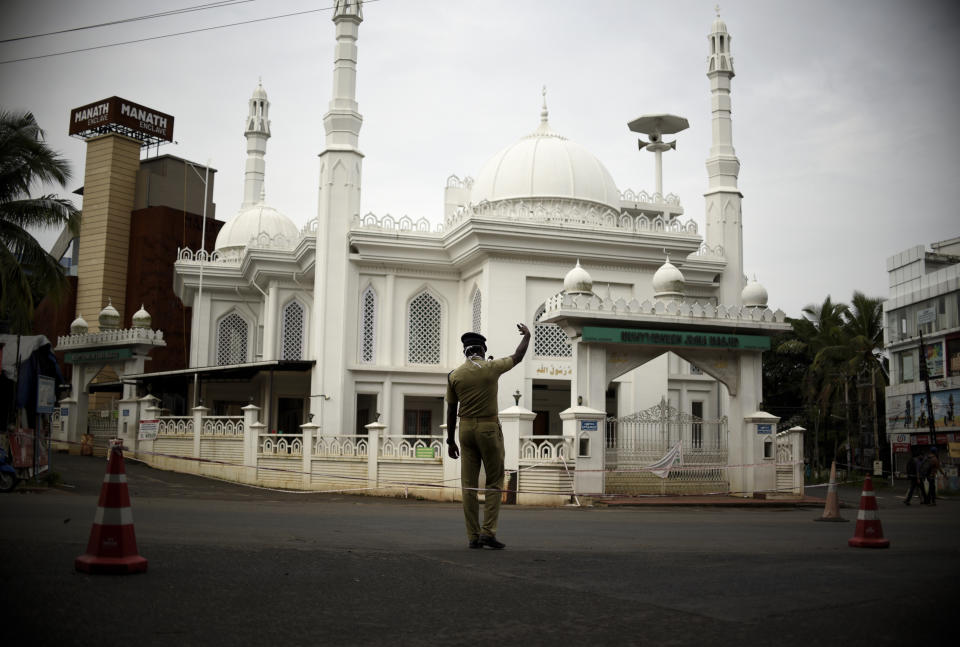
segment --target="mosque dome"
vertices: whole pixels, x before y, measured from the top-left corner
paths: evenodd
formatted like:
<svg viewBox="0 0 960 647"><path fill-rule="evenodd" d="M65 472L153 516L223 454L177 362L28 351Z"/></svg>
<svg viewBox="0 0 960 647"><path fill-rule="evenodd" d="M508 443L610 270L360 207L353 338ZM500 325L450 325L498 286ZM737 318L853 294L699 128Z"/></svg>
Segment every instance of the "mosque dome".
<svg viewBox="0 0 960 647"><path fill-rule="evenodd" d="M567 273L564 279L564 291L569 294L588 294L592 293L593 282L589 273L583 268L582 268L578 259L576 266Z"/></svg>
<svg viewBox="0 0 960 647"><path fill-rule="evenodd" d="M106 330L114 330L120 328L120 314L112 305L112 300L108 299L108 304L101 311L98 316L99 326L101 331Z"/></svg>
<svg viewBox="0 0 960 647"><path fill-rule="evenodd" d="M259 240L263 236L273 242L273 246L292 247L294 242L299 239L300 231L290 219L274 208L263 203L262 199L257 204L241 209L237 216L223 226L218 234L214 248L219 251L246 247L252 241Z"/></svg>
<svg viewBox="0 0 960 647"><path fill-rule="evenodd" d="M252 99L262 99L266 100L268 98L266 93L263 87L261 82L259 82L257 87L252 94Z"/></svg>
<svg viewBox="0 0 960 647"><path fill-rule="evenodd" d="M685 279L681 271L667 259L661 267L654 274L652 282L656 298L673 298L680 297L684 294L685 288Z"/></svg>
<svg viewBox="0 0 960 647"><path fill-rule="evenodd" d="M152 322L152 316L147 312L142 304L140 309L132 316L132 328L139 328L150 329Z"/></svg>
<svg viewBox="0 0 960 647"><path fill-rule="evenodd" d="M768 302L768 294L766 289L755 278L743 288L741 295L741 300L744 306L751 307L766 307Z"/></svg>
<svg viewBox="0 0 960 647"><path fill-rule="evenodd" d="M470 197L472 204L519 199L561 199L591 202L620 211L620 192L606 167L586 149L552 130L547 119L548 113L544 103L540 125L534 132L502 150L487 161L474 181Z"/></svg>
<svg viewBox="0 0 960 647"><path fill-rule="evenodd" d="M82 317L79 313L77 317L70 325L70 333L75 335L80 334L84 334L88 333L89 329L89 325Z"/></svg>

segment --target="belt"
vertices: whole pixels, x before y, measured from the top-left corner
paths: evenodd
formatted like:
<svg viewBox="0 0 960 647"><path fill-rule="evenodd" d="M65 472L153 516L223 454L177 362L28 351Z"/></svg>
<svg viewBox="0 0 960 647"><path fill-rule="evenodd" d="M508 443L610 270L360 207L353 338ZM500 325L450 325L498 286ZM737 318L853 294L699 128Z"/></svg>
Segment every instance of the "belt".
<svg viewBox="0 0 960 647"><path fill-rule="evenodd" d="M475 420L479 422L499 422L499 417L495 415L493 416L466 417L460 417L461 420Z"/></svg>

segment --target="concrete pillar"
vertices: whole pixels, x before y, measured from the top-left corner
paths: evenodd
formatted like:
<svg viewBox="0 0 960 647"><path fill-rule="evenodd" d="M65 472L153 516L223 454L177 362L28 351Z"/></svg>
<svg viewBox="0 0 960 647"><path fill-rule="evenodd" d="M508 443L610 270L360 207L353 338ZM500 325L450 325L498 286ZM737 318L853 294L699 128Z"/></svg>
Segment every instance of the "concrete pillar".
<svg viewBox="0 0 960 647"><path fill-rule="evenodd" d="M63 442L69 452L71 448L69 444L70 434L70 426L75 424L74 419L76 416L76 410L77 402L73 397L68 397L61 400L58 405L60 409L60 423L61 425L60 432L54 440Z"/></svg>
<svg viewBox="0 0 960 647"><path fill-rule="evenodd" d="M804 434L807 430L799 425L785 431L787 440L791 447L793 483L793 494L800 496L804 494L805 477L804 452Z"/></svg>
<svg viewBox="0 0 960 647"><path fill-rule="evenodd" d="M245 450L246 448L246 442L251 441L252 447L251 453L252 457L249 463L245 461L247 480L251 483L256 483L258 480L258 463L259 441L260 435L264 433L265 425L259 421L255 421L249 425L245 424Z"/></svg>
<svg viewBox="0 0 960 647"><path fill-rule="evenodd" d="M301 425L303 447L302 451L303 461L303 489L310 489L312 482L312 459L314 452L314 441L316 436L318 425L312 422L309 422Z"/></svg>
<svg viewBox="0 0 960 647"><path fill-rule="evenodd" d="M259 433L263 426L255 427L259 422L259 416L260 408L252 404L248 404L242 408L244 419L244 465L255 469L253 475L257 464L257 456L259 444Z"/></svg>
<svg viewBox="0 0 960 647"><path fill-rule="evenodd" d="M378 488L378 469L379 449L381 440L385 435L386 425L377 421L364 425L368 432L368 454L367 487Z"/></svg>
<svg viewBox="0 0 960 647"><path fill-rule="evenodd" d="M606 415L605 411L583 406L575 406L560 412L560 417L563 422L563 433L567 446L573 448L575 465L574 482L574 492L580 495L603 494L605 484L605 463L604 428Z"/></svg>
<svg viewBox="0 0 960 647"><path fill-rule="evenodd" d="M137 398L125 398L118 401L118 436L123 442L123 446L129 451L136 451L140 416L139 405L141 401Z"/></svg>
<svg viewBox="0 0 960 647"><path fill-rule="evenodd" d="M749 427L745 419L757 412L762 398L762 373L761 352L742 352L736 359L739 376L736 392L730 392L728 404L728 476L731 493L737 496L751 497L755 490L753 465L757 456L756 451L755 430Z"/></svg>
<svg viewBox="0 0 960 647"><path fill-rule="evenodd" d="M605 411L606 392L608 381L606 373L606 348L598 344L591 344L575 343L574 348L574 356L575 370L571 382L571 407L590 407L601 411Z"/></svg>
<svg viewBox="0 0 960 647"><path fill-rule="evenodd" d="M503 410L498 413L503 431L505 456L504 463L505 471L515 471L519 469L519 458L521 437L532 436L532 425L536 414L528 409L515 405Z"/></svg>
<svg viewBox="0 0 960 647"><path fill-rule="evenodd" d="M159 399L152 395L148 394L139 400L139 421L150 420L157 420L160 416ZM138 423L136 450L137 457L143 459L152 464L151 458L149 454L154 451L154 446L155 436L152 437L140 438Z"/></svg>
<svg viewBox="0 0 960 647"><path fill-rule="evenodd" d="M757 493L767 494L776 490L776 426L781 418L765 412L757 411L743 418L747 438L745 444L747 451L745 453L750 461L745 471L747 476L746 480L750 487L749 494L745 493L745 497Z"/></svg>
<svg viewBox="0 0 960 647"><path fill-rule="evenodd" d="M203 419L209 410L208 408L201 405L192 409L193 421L193 429L194 433L193 440L193 457L197 459L201 458L201 440L203 423Z"/></svg>

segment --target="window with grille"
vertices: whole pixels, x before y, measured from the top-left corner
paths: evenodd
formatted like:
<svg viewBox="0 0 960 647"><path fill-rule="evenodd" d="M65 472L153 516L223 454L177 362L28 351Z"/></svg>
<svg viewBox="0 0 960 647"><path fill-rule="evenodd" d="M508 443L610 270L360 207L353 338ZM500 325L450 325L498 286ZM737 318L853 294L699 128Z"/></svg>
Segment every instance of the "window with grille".
<svg viewBox="0 0 960 647"><path fill-rule="evenodd" d="M364 290L361 299L361 346L360 351L361 357L361 361L365 363L373 363L375 355L375 328L376 306L376 295L371 285Z"/></svg>
<svg viewBox="0 0 960 647"><path fill-rule="evenodd" d="M481 333L481 305L482 301L480 289L475 288L472 300L472 332Z"/></svg>
<svg viewBox="0 0 960 647"><path fill-rule="evenodd" d="M545 313L545 307L541 305L535 316L534 339L534 355L539 357L552 358L566 358L572 356L572 345L567 335L557 324L549 323L538 323Z"/></svg>
<svg viewBox="0 0 960 647"><path fill-rule="evenodd" d="M222 318L218 325L217 348L217 365L228 365L244 363L247 357L248 333L248 325L238 314L234 313Z"/></svg>
<svg viewBox="0 0 960 647"><path fill-rule="evenodd" d="M409 363L420 364L440 364L440 354L441 310L440 302L425 290L415 297L410 303L408 313L408 340L407 359Z"/></svg>
<svg viewBox="0 0 960 647"><path fill-rule="evenodd" d="M285 306L283 310L283 316L281 340L281 360L298 360L303 359L303 355L305 320L305 309L301 303L295 300Z"/></svg>

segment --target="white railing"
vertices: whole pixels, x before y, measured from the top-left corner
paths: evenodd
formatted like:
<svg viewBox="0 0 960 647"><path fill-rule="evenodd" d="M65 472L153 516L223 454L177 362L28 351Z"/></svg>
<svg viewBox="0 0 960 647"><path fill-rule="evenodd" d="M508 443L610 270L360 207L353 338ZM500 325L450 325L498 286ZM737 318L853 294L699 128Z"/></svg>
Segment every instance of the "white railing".
<svg viewBox="0 0 960 647"><path fill-rule="evenodd" d="M259 434L258 454L262 456L302 456L303 450L303 441L302 436L293 434Z"/></svg>
<svg viewBox="0 0 960 647"><path fill-rule="evenodd" d="M97 344L136 343L149 344L159 346L166 346L162 331L143 328L132 328L128 329L107 330L93 333L74 334L57 337L57 351L64 350L79 346L84 347ZM103 349L103 353L116 352L109 349Z"/></svg>
<svg viewBox="0 0 960 647"><path fill-rule="evenodd" d="M244 435L244 421L243 416L211 416L202 418L202 435L213 436L235 436L239 437Z"/></svg>
<svg viewBox="0 0 960 647"><path fill-rule="evenodd" d="M189 436L194 434L194 420L192 416L171 416L159 418L158 429L158 436Z"/></svg>
<svg viewBox="0 0 960 647"><path fill-rule="evenodd" d="M444 451L444 442L441 436L404 436L402 437L388 437L381 439L378 455L382 458L409 458L432 459L441 459Z"/></svg>
<svg viewBox="0 0 960 647"><path fill-rule="evenodd" d="M632 299L621 299L603 298L595 294L585 295L579 294L573 295L561 292L546 300L544 314L541 319L547 319L554 311L582 311L601 312L622 315L657 315L703 319L711 319L773 323L784 323L787 315L780 309L773 311L768 308L751 307L738 305L716 305L691 301L672 301L668 302Z"/></svg>
<svg viewBox="0 0 960 647"><path fill-rule="evenodd" d="M363 458L368 456L368 437L364 435L340 435L336 436L318 437L314 443L313 452L313 457L350 457Z"/></svg>
<svg viewBox="0 0 960 647"><path fill-rule="evenodd" d="M529 463L534 462L560 462L564 460L570 461L570 453L568 444L564 436L552 435L532 435L530 436L520 436L519 458L523 462Z"/></svg>

